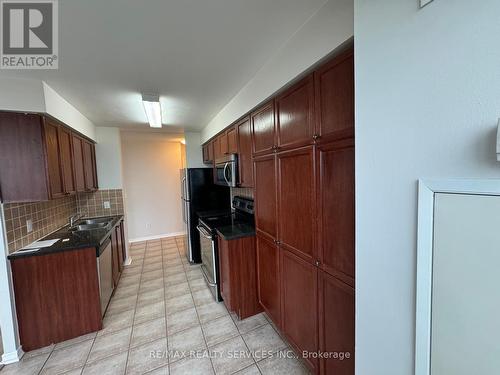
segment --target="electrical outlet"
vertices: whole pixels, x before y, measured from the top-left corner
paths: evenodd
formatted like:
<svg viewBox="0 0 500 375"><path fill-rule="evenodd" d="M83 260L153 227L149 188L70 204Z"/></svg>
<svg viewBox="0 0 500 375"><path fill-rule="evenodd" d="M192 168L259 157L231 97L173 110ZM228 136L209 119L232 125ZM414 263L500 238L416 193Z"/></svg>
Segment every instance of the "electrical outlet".
<svg viewBox="0 0 500 375"><path fill-rule="evenodd" d="M33 231L32 219L28 219L26 222L27 233L29 233Z"/></svg>
<svg viewBox="0 0 500 375"><path fill-rule="evenodd" d="M104 201L103 203L104 209L110 209L110 202L108 201Z"/></svg>

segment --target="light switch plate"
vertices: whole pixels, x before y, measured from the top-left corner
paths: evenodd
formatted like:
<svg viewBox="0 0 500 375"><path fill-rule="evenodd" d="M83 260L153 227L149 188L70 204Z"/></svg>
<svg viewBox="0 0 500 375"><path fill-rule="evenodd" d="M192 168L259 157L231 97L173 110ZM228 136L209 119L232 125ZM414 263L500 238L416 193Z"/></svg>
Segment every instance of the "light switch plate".
<svg viewBox="0 0 500 375"><path fill-rule="evenodd" d="M28 219L26 222L27 233L29 233L33 231L32 219Z"/></svg>
<svg viewBox="0 0 500 375"><path fill-rule="evenodd" d="M108 201L104 201L103 203L104 209L110 209L110 202Z"/></svg>
<svg viewBox="0 0 500 375"><path fill-rule="evenodd" d="M434 0L419 0L420 2L420 8L422 8L432 2Z"/></svg>

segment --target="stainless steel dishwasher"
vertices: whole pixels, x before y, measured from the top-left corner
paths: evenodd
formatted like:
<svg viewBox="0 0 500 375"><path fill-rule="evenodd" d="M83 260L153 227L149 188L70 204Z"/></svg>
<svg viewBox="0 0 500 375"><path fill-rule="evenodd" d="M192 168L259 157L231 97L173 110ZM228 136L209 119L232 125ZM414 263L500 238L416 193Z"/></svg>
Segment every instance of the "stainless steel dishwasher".
<svg viewBox="0 0 500 375"><path fill-rule="evenodd" d="M107 239L103 244L104 249L97 259L97 264L99 280L100 301L101 305L101 315L104 315L105 312L110 299L113 292L114 287L112 273L112 250L111 239Z"/></svg>

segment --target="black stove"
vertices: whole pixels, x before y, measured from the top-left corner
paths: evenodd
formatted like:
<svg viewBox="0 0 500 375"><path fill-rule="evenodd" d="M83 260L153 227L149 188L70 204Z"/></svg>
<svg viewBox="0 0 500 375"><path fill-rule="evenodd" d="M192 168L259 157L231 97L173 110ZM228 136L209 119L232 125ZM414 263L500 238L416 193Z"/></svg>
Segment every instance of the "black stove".
<svg viewBox="0 0 500 375"><path fill-rule="evenodd" d="M235 211L219 210L199 212L199 224L209 231L213 235L217 234L215 229L231 225L246 224L253 226L254 224L254 201L250 199L241 197L234 197L233 202L232 202Z"/></svg>
<svg viewBox="0 0 500 375"><path fill-rule="evenodd" d="M201 267L203 275L207 284L210 288L217 302L223 300L220 293L219 278L218 250L217 229L221 228L225 228L233 226L237 227L244 225L254 227L254 201L250 199L241 197L234 197L232 204L234 211L221 210L198 212L199 219L197 228L200 234L200 243L202 263Z"/></svg>

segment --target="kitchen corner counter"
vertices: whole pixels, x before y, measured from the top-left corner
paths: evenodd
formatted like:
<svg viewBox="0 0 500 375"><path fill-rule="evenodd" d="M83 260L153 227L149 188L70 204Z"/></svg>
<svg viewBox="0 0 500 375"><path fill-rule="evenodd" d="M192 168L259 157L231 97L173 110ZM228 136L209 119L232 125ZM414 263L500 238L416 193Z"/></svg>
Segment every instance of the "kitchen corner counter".
<svg viewBox="0 0 500 375"><path fill-rule="evenodd" d="M51 246L43 248L34 252L22 252L16 251L6 256L10 260L27 257L35 256L39 256L61 252L78 249L89 248L96 248L96 256L99 257L102 251L101 246L111 234L117 225L123 220L124 216L122 215L115 216L106 216L112 220L110 225L105 228L99 228L82 231L70 231L68 225L38 240L47 240L60 238L61 239Z"/></svg>
<svg viewBox="0 0 500 375"><path fill-rule="evenodd" d="M219 227L216 230L219 235L225 240L234 240L247 237L255 236L255 228L248 224L241 223Z"/></svg>

